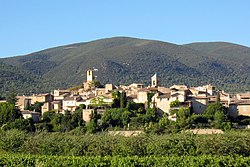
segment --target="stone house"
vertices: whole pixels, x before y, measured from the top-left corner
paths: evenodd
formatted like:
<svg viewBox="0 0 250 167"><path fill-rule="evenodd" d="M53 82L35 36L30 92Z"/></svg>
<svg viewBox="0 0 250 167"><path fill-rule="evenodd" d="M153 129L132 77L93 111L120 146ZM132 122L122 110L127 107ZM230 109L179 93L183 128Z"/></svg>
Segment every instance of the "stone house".
<svg viewBox="0 0 250 167"><path fill-rule="evenodd" d="M78 102L82 100L81 96L69 96L71 97L67 97L63 99L63 106L62 108L65 112L65 110L74 111L76 110L78 106L77 103Z"/></svg>
<svg viewBox="0 0 250 167"><path fill-rule="evenodd" d="M41 113L37 112L35 112L27 110L22 110L21 113L24 119L29 119L30 118L35 122L39 122L41 115Z"/></svg>
<svg viewBox="0 0 250 167"><path fill-rule="evenodd" d="M34 94L31 96L17 96L17 100L18 98L16 105L17 106L22 110L23 110L29 105L31 105L37 102L43 103L52 102L54 100L54 96L52 94L48 93L46 94Z"/></svg>

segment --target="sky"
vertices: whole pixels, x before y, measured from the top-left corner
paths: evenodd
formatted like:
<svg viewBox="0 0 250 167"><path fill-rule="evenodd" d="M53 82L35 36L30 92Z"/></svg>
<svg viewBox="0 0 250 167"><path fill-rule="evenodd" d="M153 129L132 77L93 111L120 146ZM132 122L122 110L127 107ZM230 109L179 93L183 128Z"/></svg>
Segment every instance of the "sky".
<svg viewBox="0 0 250 167"><path fill-rule="evenodd" d="M250 47L250 0L125 0L123 1L111 0L22 0L0 0L0 58L27 54L49 48L74 43L91 41L97 39L121 36L158 40L178 44L182 44L196 42L209 42L222 41L236 43Z"/></svg>

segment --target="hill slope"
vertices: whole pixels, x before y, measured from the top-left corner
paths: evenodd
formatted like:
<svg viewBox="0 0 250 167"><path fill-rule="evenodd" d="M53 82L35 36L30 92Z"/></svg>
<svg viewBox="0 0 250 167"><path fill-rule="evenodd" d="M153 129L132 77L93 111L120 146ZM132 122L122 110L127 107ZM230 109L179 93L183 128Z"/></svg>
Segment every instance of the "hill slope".
<svg viewBox="0 0 250 167"><path fill-rule="evenodd" d="M49 90L53 88L53 83L50 82L44 79L25 70L23 70L17 67L0 62L0 95L4 95L8 91L12 91L14 90L20 93L29 93L44 92Z"/></svg>
<svg viewBox="0 0 250 167"><path fill-rule="evenodd" d="M236 57L233 63L223 60L223 51L218 52L218 46L205 50L200 47L193 44L183 46L159 41L148 40L122 37L117 37L113 38L103 39L90 42L75 44L53 48L34 53L28 55L2 59L0 61L8 65L14 66L19 69L26 72L33 73L31 74L52 84L45 87L42 85L39 86L46 88L63 88L81 84L86 77L86 70L92 68L99 69L94 73L102 83L127 84L134 82L139 82L149 84L151 76L156 72L160 76L162 85L169 86L173 84L178 84L197 85L210 83L225 89L233 91L244 90L249 90L249 86L250 80L248 76L249 72L249 68L237 68L245 57L250 57L249 52L240 58Z"/></svg>
<svg viewBox="0 0 250 167"><path fill-rule="evenodd" d="M208 53L205 55L211 55L209 56L217 59L221 61L227 62L229 66L231 66L236 70L238 70L238 72L250 72L250 48L244 46L231 43L221 42L202 42L198 43L194 43L183 45L193 49L200 51L204 53Z"/></svg>

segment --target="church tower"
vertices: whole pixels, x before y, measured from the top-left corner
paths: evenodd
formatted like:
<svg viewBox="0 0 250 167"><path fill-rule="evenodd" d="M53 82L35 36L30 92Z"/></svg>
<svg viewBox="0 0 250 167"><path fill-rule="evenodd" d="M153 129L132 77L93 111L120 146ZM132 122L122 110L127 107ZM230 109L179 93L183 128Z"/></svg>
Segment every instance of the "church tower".
<svg viewBox="0 0 250 167"><path fill-rule="evenodd" d="M157 74L155 74L155 75L151 77L151 87L157 87L158 85L158 81Z"/></svg>
<svg viewBox="0 0 250 167"><path fill-rule="evenodd" d="M87 81L88 83L93 82L94 79L93 72L92 70L88 70L87 73Z"/></svg>
<svg viewBox="0 0 250 167"><path fill-rule="evenodd" d="M87 91L91 89L92 89L93 85L94 78L93 73L93 71L89 69L88 71L87 69L87 81L84 81L83 84L84 90Z"/></svg>

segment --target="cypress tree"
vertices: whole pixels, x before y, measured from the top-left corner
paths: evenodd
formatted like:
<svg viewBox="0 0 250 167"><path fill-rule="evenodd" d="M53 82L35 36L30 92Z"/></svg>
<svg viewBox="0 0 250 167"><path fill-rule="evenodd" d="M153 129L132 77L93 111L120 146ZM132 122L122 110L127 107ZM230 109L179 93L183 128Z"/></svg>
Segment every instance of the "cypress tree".
<svg viewBox="0 0 250 167"><path fill-rule="evenodd" d="M220 91L217 92L216 103L220 104Z"/></svg>

